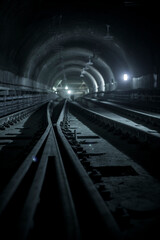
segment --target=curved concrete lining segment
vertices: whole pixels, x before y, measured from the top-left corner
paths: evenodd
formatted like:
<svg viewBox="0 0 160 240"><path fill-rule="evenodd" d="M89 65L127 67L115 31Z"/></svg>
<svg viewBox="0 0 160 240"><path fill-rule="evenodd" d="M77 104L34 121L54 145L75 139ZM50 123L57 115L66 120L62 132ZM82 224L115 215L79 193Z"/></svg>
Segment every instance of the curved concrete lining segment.
<svg viewBox="0 0 160 240"><path fill-rule="evenodd" d="M58 84L60 80L63 76L63 75L65 71L65 74L73 72L71 73L77 73L80 79L80 75L81 69L80 67L69 67L65 69L58 72L57 73L56 75L52 76L52 79L49 84L51 86L55 86L55 88ZM95 79L90 73L86 72L84 73L85 77L83 80L86 84L88 87L90 92L96 92L98 91L98 87L97 83Z"/></svg>
<svg viewBox="0 0 160 240"><path fill-rule="evenodd" d="M81 69L85 68L86 64L86 61L78 60L78 59L76 60L67 60L63 63L64 64L60 63L53 68L53 67L52 63L48 64L48 66L43 70L45 71L41 71L41 76L39 77L43 79L47 74L48 78L48 84L53 78L53 74L57 75L57 72L62 71L63 68L67 68L72 66L73 67L80 67ZM90 73L95 79L97 83L99 92L100 91L105 91L105 82L103 77L100 72L96 69L95 69L94 65L92 66L88 66L88 69L86 71Z"/></svg>
<svg viewBox="0 0 160 240"><path fill-rule="evenodd" d="M115 42L114 38L108 42L108 40L101 31L100 28L94 29L94 31L90 31L85 25L81 25L77 30L75 25L73 25L72 30L65 28L61 32L60 30L53 36L49 38L45 38L36 45L28 55L27 59L24 65L24 75L29 78L47 85L50 80L51 70L52 70L63 61L64 66L67 61L71 60L75 63L79 60L87 61L89 56L93 57L94 67L102 76L101 81L96 72L97 77L95 76L99 87L99 91L115 89L117 85L116 81L119 81L119 75L124 71L128 70L128 61L125 54L124 50ZM100 83L103 78L105 83L101 85ZM93 74L93 70L92 72L90 68L90 73Z"/></svg>
<svg viewBox="0 0 160 240"><path fill-rule="evenodd" d="M97 69L91 66L88 67L90 68L86 71L90 73L91 71L91 74L93 77L94 75L97 82L98 87L98 91L105 91L105 82L102 75L101 74Z"/></svg>
<svg viewBox="0 0 160 240"><path fill-rule="evenodd" d="M99 35L93 37L89 36L89 40L86 45L78 41L86 40L84 36L82 37L76 42L76 38L72 33L72 39L68 32L67 34L57 37L57 39L49 39L37 48L36 50L34 49L32 53L28 58L25 68L25 75L29 78L47 85L49 88L48 82L50 82L50 70L53 70L56 66L60 64L62 60L64 65L66 61L72 60L74 63L79 60L87 61L89 56L93 58L94 63L94 67L102 76L101 80L98 80L99 78L95 77L98 81L104 80L104 84L100 84L97 82L99 87L99 91L109 90L113 90L116 88L119 74L122 68L122 73L126 68L126 64L127 60L124 53L123 49L118 46L114 41L111 42L105 41L103 37ZM93 47L96 40L100 43L101 47L99 54L95 58L94 53L94 49ZM71 45L67 45L67 41L73 41L73 48ZM89 45L89 41L91 41L91 46ZM89 73L93 74L93 71ZM102 46L104 47L104 51L102 47ZM48 67L51 66L51 69ZM98 51L98 47L96 50ZM115 64L115 66L112 65Z"/></svg>
<svg viewBox="0 0 160 240"><path fill-rule="evenodd" d="M88 62L89 56L93 56L92 52L86 49L80 48L69 48L71 49L67 49L62 53L58 53L53 56L49 56L51 57L47 59L47 61L38 72L39 72L37 79L40 83L47 79L47 85L48 83L48 79L50 83L50 72L54 71L54 69L61 65L62 67L67 64L68 61L72 61L72 62L80 64L80 61L86 63ZM91 74L95 75L97 76L94 76L97 81L99 89L99 91L104 91L105 89L106 84L115 82L115 78L113 73L110 67L104 60L99 57L97 58L92 58L93 64L92 68L90 68Z"/></svg>

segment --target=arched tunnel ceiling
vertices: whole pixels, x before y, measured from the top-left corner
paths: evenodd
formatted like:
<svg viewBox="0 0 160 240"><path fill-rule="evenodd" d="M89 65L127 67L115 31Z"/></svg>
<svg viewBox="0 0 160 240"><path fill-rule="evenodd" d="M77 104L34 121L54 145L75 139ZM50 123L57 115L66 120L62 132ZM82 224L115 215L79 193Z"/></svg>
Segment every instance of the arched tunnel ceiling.
<svg viewBox="0 0 160 240"><path fill-rule="evenodd" d="M47 71L43 71L42 69L42 77L40 78L44 79L46 74L48 75L49 81L48 85L53 86L57 86L60 80L64 78L65 75L66 79L66 84L69 83L70 79L72 82L72 74L74 78L74 79L79 82L83 81L86 82L87 74L88 72L95 79L98 84L99 88L100 91L104 91L105 82L103 77L99 71L93 67L91 66L88 67L87 71L84 70L84 72L85 78L84 75L82 80L82 76L81 78L80 73L83 69L85 65L86 62L78 59L79 60L75 60L75 57L74 60L71 60L65 61L65 64L59 63L54 69L53 71L52 67L52 63L49 63L51 64L44 69ZM76 71L71 71L71 69L76 69L74 70L78 69L78 70L75 76L74 72ZM67 70L69 70L70 68L70 71Z"/></svg>
<svg viewBox="0 0 160 240"><path fill-rule="evenodd" d="M77 29L73 27L71 32L63 31L63 34L59 33L55 39L51 38L34 50L28 58L27 62L25 66L25 76L33 79L37 79L41 82L47 81L48 82L53 86L56 79L53 75L54 73L56 77L56 70L62 72L63 75L66 70L67 62L72 60L72 66L76 65L78 61L83 59L84 63L82 64L81 68L85 67L85 65L89 60L90 57L93 62L93 67L88 69L93 71L94 73L98 71L97 75L104 75L103 80L104 84L99 81L99 76L96 80L100 90L105 90L105 83L115 82L116 73L120 74L120 71L126 71L131 72L128 62L123 49L118 46L113 39L102 35L97 31L94 34L90 29L80 28ZM56 68L59 63L60 68ZM101 68L102 72L96 68ZM79 77L81 70L83 69L79 69ZM50 76L52 76L52 81L50 81Z"/></svg>
<svg viewBox="0 0 160 240"><path fill-rule="evenodd" d="M71 68L71 65L76 67L79 66L79 71L77 77L80 78L80 74L83 69L88 61L89 61L89 57L90 55L93 63L93 65L88 67L89 68L85 70L85 75L88 71L89 72L94 75L97 80L101 90L105 90L103 88L104 84L114 78L112 71L108 65L100 58L96 56L94 56L94 53L86 49L80 48L70 48L66 50L65 49L62 53L61 51L49 58L45 65L43 65L41 69L37 71L38 75L37 77L40 81L44 81L42 80L47 78L46 77L47 75L50 85L54 85L54 79L56 82L56 78L57 72L62 79L64 77L63 76L67 69L67 67Z"/></svg>
<svg viewBox="0 0 160 240"><path fill-rule="evenodd" d="M71 82L75 81L80 83L84 80L88 88L101 91L105 90L107 84L113 84L120 81L122 73L127 72L133 76L138 76L150 73L159 68L159 56L158 39L155 35L159 29L158 19L155 5L147 5L147 3L142 1L105 1L97 3L88 0L83 3L78 2L74 3L43 0L11 0L0 2L0 18L1 22L0 27L1 32L0 39L0 66L1 68L46 85L50 88L57 85L59 80L66 80ZM93 64L86 69L86 64L90 59ZM80 76L84 68L84 75L83 80Z"/></svg>

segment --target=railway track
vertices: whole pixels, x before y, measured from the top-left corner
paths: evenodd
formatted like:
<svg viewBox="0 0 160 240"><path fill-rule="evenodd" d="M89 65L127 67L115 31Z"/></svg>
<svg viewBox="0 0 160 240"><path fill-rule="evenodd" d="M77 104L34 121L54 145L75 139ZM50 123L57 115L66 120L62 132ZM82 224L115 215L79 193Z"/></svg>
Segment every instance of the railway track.
<svg viewBox="0 0 160 240"><path fill-rule="evenodd" d="M131 139L135 142L137 141L139 142L146 143L155 147L158 148L160 143L160 114L153 114L142 111L137 111L133 109L127 108L123 106L107 102L98 102L93 100L87 99L83 99L82 104L79 109L92 118L94 118L102 125L106 128L108 127L117 134L125 136L125 135ZM88 112L87 109L91 109Z"/></svg>
<svg viewBox="0 0 160 240"><path fill-rule="evenodd" d="M82 99L82 104L73 108L78 109L79 115L85 116L86 119L88 119L93 128L99 130L101 134L105 137L110 138L111 142L117 145L118 148L125 152L145 167L146 167L149 172L158 178L159 178L159 168L158 164L157 157L159 153L160 138L160 130L159 126L160 122L160 118L159 114L155 113L154 114L142 111L134 111L136 110L131 108L127 108L118 105L112 104L105 102L100 103L94 100ZM129 143L127 142L131 143L127 150L124 144ZM127 140L124 142L121 140ZM134 144L131 148L131 144Z"/></svg>
<svg viewBox="0 0 160 240"><path fill-rule="evenodd" d="M121 91L123 90L118 91L106 92L98 92L89 94L88 93L86 97L92 99L107 102L118 104L122 105L126 107L139 109L140 111L143 110L155 113L160 113L160 108L159 104L160 100L159 94L159 90L136 89L132 90L134 89L127 91Z"/></svg>
<svg viewBox="0 0 160 240"><path fill-rule="evenodd" d="M49 103L47 109L47 122L46 127L34 146L30 151L24 160L0 193L0 233L3 238L15 237L17 239L34 239L40 237L47 239L54 238L69 240L105 239L131 239L140 238L158 233L159 207L160 191L159 182L140 166L105 139L96 130L92 131L93 124L88 125L88 127L83 124L82 117L88 122L84 108L76 104L65 102L61 102L57 107L55 115L53 106ZM99 115L96 119L92 111L91 119L99 123ZM152 185L152 189L146 189L147 185ZM96 129L101 128L97 126Z"/></svg>
<svg viewBox="0 0 160 240"><path fill-rule="evenodd" d="M6 183L23 161L29 153L44 131L46 127L47 122L46 113L47 112L46 108L47 104L44 104L39 106L33 107L11 114L0 119L1 125L2 127L0 131L0 190L4 187Z"/></svg>
<svg viewBox="0 0 160 240"><path fill-rule="evenodd" d="M153 128L157 130L159 133L160 129L160 114L158 113L141 110L140 110L135 107L127 107L122 104L118 104L107 101L100 101L96 99L90 99L85 98L81 100L83 104L88 104L92 107L97 105L98 106L111 111L120 115L126 117L131 120L135 121L140 124L144 124L142 125L147 126L150 128Z"/></svg>

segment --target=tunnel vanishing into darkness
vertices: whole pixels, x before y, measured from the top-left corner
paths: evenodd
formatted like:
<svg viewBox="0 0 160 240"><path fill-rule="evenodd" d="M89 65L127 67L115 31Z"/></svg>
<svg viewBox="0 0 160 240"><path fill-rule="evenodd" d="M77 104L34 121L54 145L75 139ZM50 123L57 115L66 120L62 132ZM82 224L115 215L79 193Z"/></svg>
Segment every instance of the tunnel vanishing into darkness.
<svg viewBox="0 0 160 240"><path fill-rule="evenodd" d="M158 35L154 36L158 30L158 22L155 7L135 1L109 1L97 4L90 1L83 3L58 3L54 1L19 1L13 0L11 1L2 1L0 8L0 19L1 23L0 28L1 32L0 41L0 80L1 90L14 91L28 91L55 95L55 93L62 93L66 86L75 94L90 93L101 91L111 91L119 89L146 88L159 88L159 61ZM123 83L123 74L128 74L129 78L127 83ZM155 12L154 17L151 13Z"/></svg>

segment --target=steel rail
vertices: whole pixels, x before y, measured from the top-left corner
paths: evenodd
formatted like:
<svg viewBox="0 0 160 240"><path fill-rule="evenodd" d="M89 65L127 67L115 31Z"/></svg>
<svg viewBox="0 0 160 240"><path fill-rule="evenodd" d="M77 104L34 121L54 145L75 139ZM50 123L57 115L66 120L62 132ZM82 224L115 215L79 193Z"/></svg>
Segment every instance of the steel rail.
<svg viewBox="0 0 160 240"><path fill-rule="evenodd" d="M33 181L31 185L22 209L20 215L18 222L15 224L16 230L16 238L21 240L25 240L29 235L30 231L34 226L34 217L38 204L40 200L40 195L43 183L45 178L48 161L49 157L51 160L49 161L55 161L57 181L58 186L61 197L60 199L63 212L66 229L65 240L79 240L80 235L78 222L69 186L63 165L60 153L54 132L49 112L49 103L47 109L48 126L40 139L27 157L17 171L3 191L0 195L0 218L6 210L8 204L12 199L13 196L18 188L24 177L29 170L33 162L33 158L37 155L43 144L45 146L40 160L39 158L39 164L34 177Z"/></svg>
<svg viewBox="0 0 160 240"><path fill-rule="evenodd" d="M66 101L63 108L56 125L57 133L60 140L63 145L63 149L68 153L66 154L70 157L68 159L70 162L74 172L75 172L78 179L78 180L83 188L87 198L88 198L91 205L93 205L94 210L97 215L99 219L98 221L102 223L101 229L105 235L102 237L114 240L120 240L122 237L119 227L116 222L114 218L106 204L102 198L94 184L88 175L86 171L80 162L77 156L72 149L69 143L65 137L62 132L61 125L62 122L63 124L64 115L65 117L65 112L67 101ZM100 237L101 233L99 233Z"/></svg>
<svg viewBox="0 0 160 240"><path fill-rule="evenodd" d="M81 113L85 114L93 120L95 119L95 120L104 125L114 128L114 130L120 130L123 135L127 134L132 137L136 137L139 141L144 142L148 142L154 146L155 147L156 147L160 146L160 134L156 131L150 131L146 128L142 126L136 126L132 124L132 125L127 122L125 123L117 119L116 120L111 117L106 116L108 115L103 115L94 111L88 109L79 105L78 103L74 103L70 102L69 104L77 111L77 109L79 109L78 111L81 111Z"/></svg>
<svg viewBox="0 0 160 240"><path fill-rule="evenodd" d="M57 174L57 182L60 193L61 199L61 205L65 223L66 231L65 240L78 240L80 235L79 227L76 214L75 209L70 190L68 182L62 161L61 156L54 132L53 127L50 127L49 133L47 137L47 141L41 158L40 163L31 187L27 198L25 203L23 209L21 216L19 220L19 227L20 239L26 239L29 231L33 225L33 219L36 209L38 203L40 199L40 193L45 176L49 157L52 161L55 161L56 170ZM53 126L49 115L49 111L48 110L48 118L49 126Z"/></svg>
<svg viewBox="0 0 160 240"><path fill-rule="evenodd" d="M95 99L83 98L81 101L85 100L97 105L114 111L124 115L130 116L136 119L139 119L143 121L144 118L144 122L147 122L153 125L153 124L157 124L155 125L160 126L160 116L156 116L158 115L153 113L142 112L139 110L132 109L121 105L119 105L115 103L104 101L98 101Z"/></svg>
<svg viewBox="0 0 160 240"><path fill-rule="evenodd" d="M0 216L5 209L8 203L11 199L16 190L21 182L23 178L27 172L33 162L33 157L37 155L38 152L45 140L50 130L51 126L52 125L48 125L47 129L46 130L40 139L29 154L19 168L10 181L3 191L0 195Z"/></svg>

